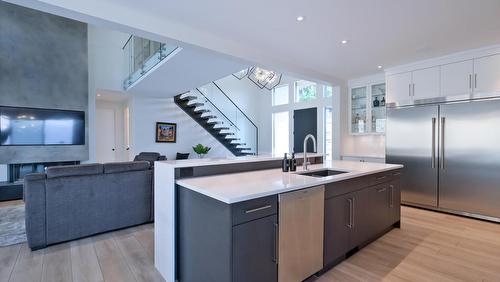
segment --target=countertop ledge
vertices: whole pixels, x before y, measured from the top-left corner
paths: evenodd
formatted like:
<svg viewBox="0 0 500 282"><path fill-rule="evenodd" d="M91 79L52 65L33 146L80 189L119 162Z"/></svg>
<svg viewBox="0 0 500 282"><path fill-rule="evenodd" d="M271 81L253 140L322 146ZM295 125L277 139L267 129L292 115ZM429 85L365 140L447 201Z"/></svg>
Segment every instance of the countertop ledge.
<svg viewBox="0 0 500 282"><path fill-rule="evenodd" d="M195 177L176 180L176 184L223 202L229 204L292 191L335 182L362 176L403 168L403 165L374 163L366 163L351 161L327 161L323 164L311 165L309 171L319 170L325 168L348 172L341 174L319 178L301 175L299 174L303 172L302 166L298 167L296 172L291 172L285 173L278 169L273 169L200 177Z"/></svg>

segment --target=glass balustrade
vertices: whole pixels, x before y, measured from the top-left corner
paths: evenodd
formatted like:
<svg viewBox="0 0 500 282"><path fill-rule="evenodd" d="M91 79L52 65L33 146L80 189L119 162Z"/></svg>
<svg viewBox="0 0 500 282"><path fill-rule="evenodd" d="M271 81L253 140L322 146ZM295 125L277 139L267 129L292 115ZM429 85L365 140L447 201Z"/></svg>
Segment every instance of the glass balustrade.
<svg viewBox="0 0 500 282"><path fill-rule="evenodd" d="M131 35L123 48L125 64L125 71L124 89L127 89L143 76L155 66L179 48L174 45L151 40Z"/></svg>
<svg viewBox="0 0 500 282"><path fill-rule="evenodd" d="M219 117L226 121L230 125L231 131L235 134L234 137L239 139L233 142L236 143L244 143L239 147L249 148L245 153L257 154L258 150L258 128L251 120L224 92L216 83L212 82L196 89L210 102L208 106L215 116Z"/></svg>

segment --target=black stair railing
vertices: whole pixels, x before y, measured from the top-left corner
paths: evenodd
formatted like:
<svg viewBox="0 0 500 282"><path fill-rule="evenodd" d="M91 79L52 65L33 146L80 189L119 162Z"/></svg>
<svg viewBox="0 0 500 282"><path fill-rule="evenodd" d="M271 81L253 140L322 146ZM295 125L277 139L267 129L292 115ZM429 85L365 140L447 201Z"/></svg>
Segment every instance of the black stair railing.
<svg viewBox="0 0 500 282"><path fill-rule="evenodd" d="M257 155L258 153L258 127L241 109L221 88L217 83L212 82L197 89L210 104L214 106L217 112L221 113L226 120L237 129L235 133L235 137L246 144L246 147L250 148L250 153Z"/></svg>

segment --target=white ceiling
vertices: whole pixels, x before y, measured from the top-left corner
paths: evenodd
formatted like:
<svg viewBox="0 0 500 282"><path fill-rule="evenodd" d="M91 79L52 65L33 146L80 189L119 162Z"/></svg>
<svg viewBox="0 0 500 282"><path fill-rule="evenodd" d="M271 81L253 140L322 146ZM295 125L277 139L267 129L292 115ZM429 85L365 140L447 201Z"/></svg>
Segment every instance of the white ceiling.
<svg viewBox="0 0 500 282"><path fill-rule="evenodd" d="M262 0L242 1L226 0L196 1L120 0L121 5L128 5L132 8L167 18L192 27L212 33L219 37L242 43L281 58L331 76L346 79L377 72L377 65L391 66L500 42L500 0L490 0L331 0L302 1L294 0ZM298 15L303 15L306 19L300 23L295 20ZM345 46L339 43L344 39L350 40Z"/></svg>
<svg viewBox="0 0 500 282"><path fill-rule="evenodd" d="M50 6L47 11L58 12L53 7L63 7L60 11L68 16L88 20L100 19L102 23L113 23L164 38L171 38L235 56L262 65L332 81L336 79L348 79L377 72L377 65L388 67L458 51L500 43L500 0L301 0L260 0L246 1L224 0L199 1L147 0L96 0L78 1L44 0L34 1L8 0L20 4L33 3L34 7L43 8L40 2ZM295 20L298 14L306 17L302 23ZM344 38L350 41L345 45L339 44ZM81 14L93 16L82 18Z"/></svg>

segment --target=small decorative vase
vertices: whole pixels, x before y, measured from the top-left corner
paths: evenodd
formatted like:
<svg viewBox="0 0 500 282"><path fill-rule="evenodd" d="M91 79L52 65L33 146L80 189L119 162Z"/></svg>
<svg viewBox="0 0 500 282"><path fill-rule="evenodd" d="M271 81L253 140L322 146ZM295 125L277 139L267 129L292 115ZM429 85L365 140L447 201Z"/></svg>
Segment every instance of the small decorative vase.
<svg viewBox="0 0 500 282"><path fill-rule="evenodd" d="M204 158L205 154L198 154L198 156L200 159Z"/></svg>

